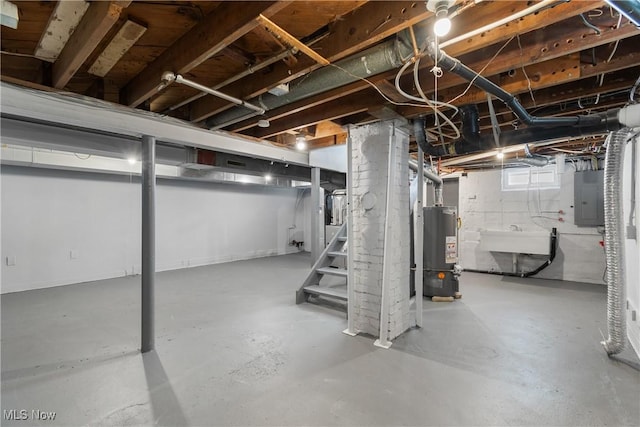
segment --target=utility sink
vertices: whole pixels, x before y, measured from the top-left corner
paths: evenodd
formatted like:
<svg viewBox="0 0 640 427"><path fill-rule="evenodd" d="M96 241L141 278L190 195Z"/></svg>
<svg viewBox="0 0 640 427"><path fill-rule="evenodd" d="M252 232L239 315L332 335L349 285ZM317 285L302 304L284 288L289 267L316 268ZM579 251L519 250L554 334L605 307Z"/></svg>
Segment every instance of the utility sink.
<svg viewBox="0 0 640 427"><path fill-rule="evenodd" d="M550 255L550 232L527 231L484 230L480 232L480 241L479 248L486 251L501 252L523 254Z"/></svg>

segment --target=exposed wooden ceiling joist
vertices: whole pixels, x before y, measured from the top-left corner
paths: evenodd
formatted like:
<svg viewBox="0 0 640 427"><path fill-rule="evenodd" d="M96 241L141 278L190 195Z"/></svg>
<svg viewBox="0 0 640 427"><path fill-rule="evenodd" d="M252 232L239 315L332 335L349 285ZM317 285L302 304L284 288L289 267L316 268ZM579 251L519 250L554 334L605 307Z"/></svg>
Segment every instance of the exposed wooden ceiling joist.
<svg viewBox="0 0 640 427"><path fill-rule="evenodd" d="M609 27L604 27L600 35L595 36L592 30L580 24L579 28L566 36L571 42L563 44L542 40L532 32L520 38L520 46L514 38L508 44L514 47L506 51L484 69L483 75L495 75L515 68L514 64L524 66L576 52L636 34L637 30L632 25L625 23L621 29L615 30ZM519 27L524 31L533 31L543 26L547 26L560 20L562 15L557 15L558 11L572 16L578 14L597 6L600 2L581 2L581 4L569 7L561 5L551 9L557 14L551 14L551 10L539 12L544 15L534 20L520 21ZM473 41L477 47L487 51L477 63L468 64L472 69L481 70L486 66L488 61L503 45L498 44L490 45L489 44L504 37L495 31L492 36L479 37L479 41ZM455 75L449 74L439 80L439 88L444 89L460 84L462 80ZM359 88L363 90L369 87L367 83L363 81L348 85L349 89L345 93L345 97ZM468 48L463 41L451 46L447 50L454 53L465 52ZM497 14L499 9L505 8L505 4L497 4L486 10L484 15ZM413 87L413 76L407 76L402 81L404 87ZM434 90L432 80L427 80L423 88L428 94ZM283 117L288 107L280 107L274 118ZM296 104L304 104L304 100L291 105L292 113L300 112ZM236 124L232 129L237 130L248 127L249 121L242 122L242 127ZM460 15L456 24L464 28L466 23L462 19L465 15ZM483 21L472 24L471 19L476 15L469 15L469 25L481 26ZM422 68L430 68L433 64L426 60L422 64ZM390 84L380 80L380 86L385 86ZM397 96L394 101L408 101ZM562 11L556 10L561 6L565 7ZM327 101L335 99L328 95ZM380 102L377 97L371 102ZM502 60L504 54L508 59ZM271 117L272 111L266 114ZM254 120L253 125L258 121Z"/></svg>
<svg viewBox="0 0 640 427"><path fill-rule="evenodd" d="M423 20L432 15L420 2L412 2L399 1L395 2L370 2L362 6L333 24L330 29L330 35L314 45L314 49L330 62L334 62L368 47L391 35ZM317 69L320 65L310 58L304 56L299 58L297 64L293 68L281 63L276 65L270 73L257 80L253 75L225 88L225 93L243 99L254 97L283 82L287 82ZM191 107L191 121L200 121L205 119L228 106L228 102L211 97L204 97L193 103Z"/></svg>
<svg viewBox="0 0 640 427"><path fill-rule="evenodd" d="M52 75L53 86L57 88L63 88L71 79L76 72L118 20L122 9L127 7L130 2L92 2L90 6L60 54L53 66Z"/></svg>
<svg viewBox="0 0 640 427"><path fill-rule="evenodd" d="M55 62L83 17L89 7L89 3L85 1L59 1L51 14L45 30L43 31L37 47L34 53L35 57L50 62Z"/></svg>
<svg viewBox="0 0 640 427"><path fill-rule="evenodd" d="M103 51L89 68L88 72L97 76L104 77L113 67L146 31L146 27L140 24L130 20L126 20L116 34Z"/></svg>
<svg viewBox="0 0 640 427"><path fill-rule="evenodd" d="M122 97L125 103L130 106L137 106L156 93L163 72L172 71L177 74L185 74L250 31L258 25L256 18L261 14L268 16L278 12L289 4L284 1L248 1L243 3L241 10L230 2L223 2L210 14L152 62L125 87L122 92Z"/></svg>

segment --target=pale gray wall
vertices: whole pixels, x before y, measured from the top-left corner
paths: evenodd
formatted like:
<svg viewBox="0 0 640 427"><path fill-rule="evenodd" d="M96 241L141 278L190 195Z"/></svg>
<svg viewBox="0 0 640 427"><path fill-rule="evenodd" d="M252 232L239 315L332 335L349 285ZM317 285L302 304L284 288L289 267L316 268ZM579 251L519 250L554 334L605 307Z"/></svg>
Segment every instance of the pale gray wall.
<svg viewBox="0 0 640 427"><path fill-rule="evenodd" d="M13 292L140 273L140 185L138 177L6 166L1 170L2 234L1 239L2 261L2 293ZM157 190L157 271L294 252L296 248L288 246L288 230L294 222L297 189L293 189L237 184L215 184L159 179ZM14 267L8 264L14 257ZM71 250L77 258L72 259Z"/></svg>
<svg viewBox="0 0 640 427"><path fill-rule="evenodd" d="M551 218L532 218L530 213L537 214L538 198L537 190L502 192L501 187L501 170L470 172L459 180L460 215L462 219L462 227L460 231L460 263L464 268L488 270L512 271L512 254L483 251L479 249L479 232L484 229L499 230L509 230L511 225L515 225L526 231L550 231L554 226L558 229L559 243L557 256L554 263L535 277L603 284L602 279L605 267L605 260L603 250L599 243L601 237L595 227L578 227L574 226L573 191L574 172L571 166L567 166L565 173L561 174L561 189L540 190L539 198L543 215ZM533 269L543 261L543 257L534 258L522 257L522 266L527 269ZM563 223L553 218L563 217ZM563 215L553 213L563 210Z"/></svg>
<svg viewBox="0 0 640 427"><path fill-rule="evenodd" d="M640 234L636 234L636 239L627 239L625 249L626 262L625 264L628 307L627 314L628 336L637 354L640 356L640 239ZM625 155L623 189L625 195L623 201L625 223L628 223L631 209L631 203L632 151L632 144L628 144ZM636 137L636 182L635 205L635 213L633 219L633 224L635 224L637 233L640 233L640 225L637 219L640 212L640 137ZM632 311L636 312L635 320L632 319Z"/></svg>

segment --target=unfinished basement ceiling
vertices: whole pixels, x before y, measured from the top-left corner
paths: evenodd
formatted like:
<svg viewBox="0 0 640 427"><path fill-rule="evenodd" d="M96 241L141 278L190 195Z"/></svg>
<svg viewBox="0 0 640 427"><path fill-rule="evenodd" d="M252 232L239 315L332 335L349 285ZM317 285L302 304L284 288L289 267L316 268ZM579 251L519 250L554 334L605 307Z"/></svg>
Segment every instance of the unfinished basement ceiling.
<svg viewBox="0 0 640 427"><path fill-rule="evenodd" d="M457 156L451 128L435 126L433 110L403 97L395 88L395 78L401 64L394 58L386 58L394 65L380 73L373 55L387 45L400 52L422 50L435 18L422 1L352 1L132 1L92 2L82 8L82 2L11 1L20 9L18 29L2 27L2 80L27 86L72 92L172 116L199 124L262 139L294 149L296 137L305 137L310 148L345 143L347 125L390 118L426 116L428 131L433 135L443 134L446 147L447 157ZM453 30L439 41L446 46L443 50L515 95L529 111L539 116L563 116L599 112L624 105L640 72L640 30L602 1L498 1L458 0L450 10ZM437 81L437 99L458 106L477 105L481 134L492 134L486 94L446 70ZM160 78L166 70L266 109L266 114L238 120L251 111L209 94L184 103L199 92L178 82L162 87ZM604 138L591 137L558 141L540 148L539 153L552 153L554 148L589 154ZM422 56L417 77L427 97L434 99L436 86L431 58ZM463 35L540 3L545 6L536 12L471 37ZM503 131L524 127L504 104L494 99L497 121ZM400 80L402 90L419 97L410 66ZM267 92L288 82L290 94L275 96ZM460 128L460 114L453 114L450 108L441 109ZM291 96L305 86L310 88L303 96ZM260 119L270 121L270 127L258 127ZM354 60L365 71L363 76L352 65ZM417 35L413 45L410 30Z"/></svg>

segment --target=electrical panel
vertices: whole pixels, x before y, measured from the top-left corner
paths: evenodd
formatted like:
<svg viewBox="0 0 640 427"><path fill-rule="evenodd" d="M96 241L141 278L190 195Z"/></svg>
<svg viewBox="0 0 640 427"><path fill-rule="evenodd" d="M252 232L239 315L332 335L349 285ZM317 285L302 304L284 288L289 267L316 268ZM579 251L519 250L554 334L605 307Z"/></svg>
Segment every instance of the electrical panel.
<svg viewBox="0 0 640 427"><path fill-rule="evenodd" d="M575 225L583 227L592 227L604 225L604 170L598 170L596 171L583 171L574 173L574 197Z"/></svg>

